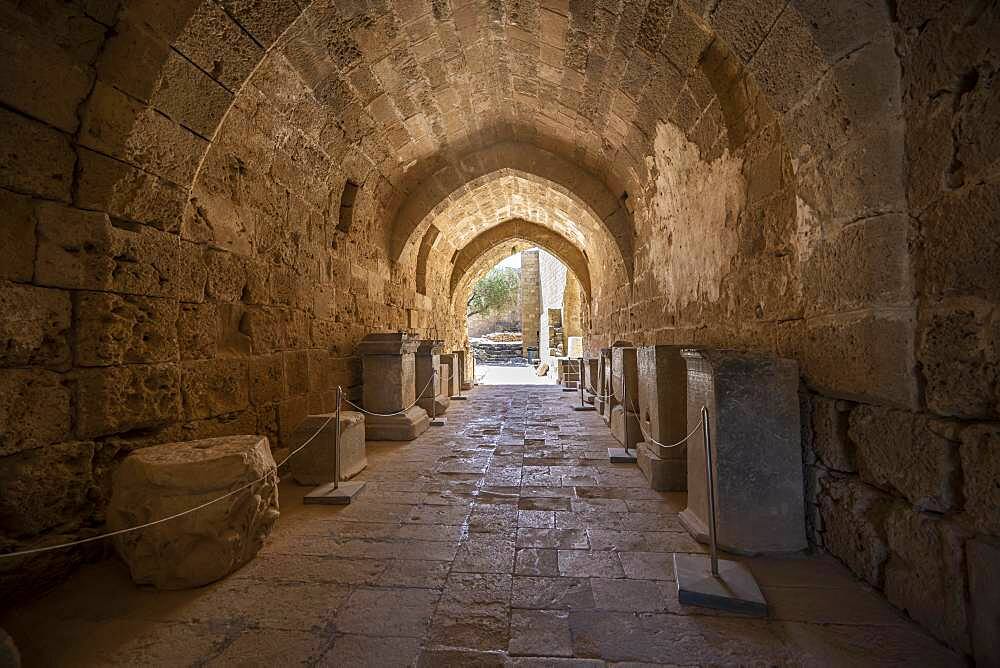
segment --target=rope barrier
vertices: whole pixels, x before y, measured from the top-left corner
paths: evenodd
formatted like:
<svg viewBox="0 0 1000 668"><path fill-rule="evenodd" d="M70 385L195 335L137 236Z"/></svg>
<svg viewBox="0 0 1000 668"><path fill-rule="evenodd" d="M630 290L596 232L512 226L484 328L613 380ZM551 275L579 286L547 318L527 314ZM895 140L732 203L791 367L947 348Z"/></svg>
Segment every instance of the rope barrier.
<svg viewBox="0 0 1000 668"><path fill-rule="evenodd" d="M685 436L680 440L675 443L667 445L653 439L649 433L645 429L641 418L639 412L634 403L630 401L630 405L633 410L632 413L637 416L636 421L646 441L666 449L677 447L683 444L702 428L702 422L700 419L696 426Z"/></svg>
<svg viewBox="0 0 1000 668"><path fill-rule="evenodd" d="M76 546L140 530L176 519L195 512L230 497L255 485L265 480L271 476L295 455L311 443L336 416L331 416L301 445L289 454L261 477L214 499L169 516L138 525L101 534L78 540L60 544L0 554L0 559L19 557Z"/></svg>
<svg viewBox="0 0 1000 668"><path fill-rule="evenodd" d="M422 398L424 393L433 381L437 373L436 371L432 371L431 376L427 383L417 395L415 401L402 410L390 413L380 413L367 410L355 404L344 396L343 400L348 404L363 413L374 416L387 417L403 414L418 403L418 401Z"/></svg>

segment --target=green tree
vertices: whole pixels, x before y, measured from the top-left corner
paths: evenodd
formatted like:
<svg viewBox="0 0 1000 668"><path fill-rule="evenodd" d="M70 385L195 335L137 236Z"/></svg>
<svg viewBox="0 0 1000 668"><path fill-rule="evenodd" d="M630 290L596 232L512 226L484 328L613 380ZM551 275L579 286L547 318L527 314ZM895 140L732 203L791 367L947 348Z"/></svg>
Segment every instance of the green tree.
<svg viewBox="0 0 1000 668"><path fill-rule="evenodd" d="M519 288L519 271L511 267L495 267L476 283L467 302L467 318L475 315L496 313L516 304Z"/></svg>

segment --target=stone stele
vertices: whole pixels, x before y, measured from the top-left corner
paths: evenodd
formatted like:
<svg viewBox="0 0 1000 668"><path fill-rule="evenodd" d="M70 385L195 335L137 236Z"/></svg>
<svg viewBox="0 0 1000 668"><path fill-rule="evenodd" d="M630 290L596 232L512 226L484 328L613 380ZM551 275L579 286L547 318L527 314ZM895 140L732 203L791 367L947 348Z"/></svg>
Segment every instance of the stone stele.
<svg viewBox="0 0 1000 668"><path fill-rule="evenodd" d="M616 405L612 406L610 423L612 434L616 440L631 451L635 450L640 442L644 440L638 420L638 379L637 348L629 346L617 345L611 348L612 366L612 389Z"/></svg>
<svg viewBox="0 0 1000 668"><path fill-rule="evenodd" d="M462 390L470 390L472 387L467 368L466 353L465 349L453 350L454 359L458 369L458 380L461 386Z"/></svg>
<svg viewBox="0 0 1000 668"><path fill-rule="evenodd" d="M682 346L669 345L639 347L637 357L639 372L638 395L640 423L645 434L660 444L671 445L681 441L687 433L687 367L681 353ZM638 446L637 462L652 489L659 491L685 491L687 487L687 443L682 443L674 447L666 447L646 440Z"/></svg>
<svg viewBox="0 0 1000 668"><path fill-rule="evenodd" d="M416 398L415 379L415 352L419 344L418 340L404 333L371 333L358 344L356 351L362 356L363 372L363 406L370 413L366 415L365 426L367 440L412 440L428 429L430 420L426 411L415 403ZM372 415L371 413L386 414L392 415Z"/></svg>
<svg viewBox="0 0 1000 668"><path fill-rule="evenodd" d="M360 412L340 410L340 444L336 440L336 413L311 415L301 422L290 438L289 447L293 452L320 430L315 439L289 459L290 470L295 481L301 485L317 485L332 482L334 477L336 449L340 449L340 481L345 481L356 475L367 466L365 443L365 416Z"/></svg>
<svg viewBox="0 0 1000 668"><path fill-rule="evenodd" d="M739 554L751 554L798 551L806 547L797 364L792 360L730 350L688 350L681 351L687 365L687 425L689 430L700 421L702 405L708 407L714 468L718 544L722 549ZM703 433L700 429L688 442L688 506L680 515L681 522L698 541L707 542L708 502Z"/></svg>
<svg viewBox="0 0 1000 668"><path fill-rule="evenodd" d="M198 506L229 493L233 494L186 515L114 538L117 552L129 567L133 580L140 584L151 584L160 589L181 589L201 586L223 578L251 560L263 544L279 514L276 470L267 437L252 435L240 435L158 445L140 449L127 456L114 475L113 494L107 513L108 529L118 530L164 518Z"/></svg>
<svg viewBox="0 0 1000 668"><path fill-rule="evenodd" d="M595 395L600 394L599 388L600 384L599 377L599 358L588 358L584 360L584 378L585 402L588 404L595 404Z"/></svg>
<svg viewBox="0 0 1000 668"><path fill-rule="evenodd" d="M599 352L598 361L598 395L595 399L595 405L598 412L607 424L609 417L611 400L610 393L611 348L601 348Z"/></svg>
<svg viewBox="0 0 1000 668"><path fill-rule="evenodd" d="M441 367L442 389L443 393L449 397L456 395L458 390L458 372L455 357L452 353L441 353L439 356Z"/></svg>
<svg viewBox="0 0 1000 668"><path fill-rule="evenodd" d="M440 340L421 340L415 352L415 391L417 395L417 405L423 408L428 414L440 416L446 412L450 402L449 395L444 393L445 384L442 380L439 369L441 365L440 358L444 342ZM432 374L436 369L439 373L432 378Z"/></svg>

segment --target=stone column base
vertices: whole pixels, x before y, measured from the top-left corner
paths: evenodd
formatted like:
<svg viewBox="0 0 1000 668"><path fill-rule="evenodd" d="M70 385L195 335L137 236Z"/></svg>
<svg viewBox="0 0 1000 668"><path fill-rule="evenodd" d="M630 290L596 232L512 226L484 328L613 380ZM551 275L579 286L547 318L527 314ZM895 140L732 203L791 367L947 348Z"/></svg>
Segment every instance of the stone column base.
<svg viewBox="0 0 1000 668"><path fill-rule="evenodd" d="M373 441L406 441L414 439L428 429L430 420L426 411L419 406L413 406L402 414L389 416L366 415L365 426L366 440Z"/></svg>
<svg viewBox="0 0 1000 668"><path fill-rule="evenodd" d="M625 412L623 406L619 405L612 408L610 419L610 423L612 435L617 441L630 450L634 450L640 442L644 442L644 437L641 432L638 417L635 413L628 413L627 418L628 426L626 443Z"/></svg>
<svg viewBox="0 0 1000 668"><path fill-rule="evenodd" d="M640 469L650 485L651 489L658 491L687 491L687 466L686 459L665 459L658 456L654 448L643 442L638 445L637 462Z"/></svg>
<svg viewBox="0 0 1000 668"><path fill-rule="evenodd" d="M435 415L435 409L437 417L443 415L450 404L450 398L443 394L441 394L432 400L431 398L422 398L418 400L417 405L422 408L430 415Z"/></svg>

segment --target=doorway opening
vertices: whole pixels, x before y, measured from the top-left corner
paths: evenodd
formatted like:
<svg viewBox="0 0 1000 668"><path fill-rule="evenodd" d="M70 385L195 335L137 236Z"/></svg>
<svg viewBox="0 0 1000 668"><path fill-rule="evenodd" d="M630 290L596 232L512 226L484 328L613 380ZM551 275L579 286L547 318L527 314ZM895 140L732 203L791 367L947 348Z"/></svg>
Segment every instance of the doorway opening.
<svg viewBox="0 0 1000 668"><path fill-rule="evenodd" d="M468 337L475 360L477 382L481 384L556 384L560 368L559 359L579 355L582 350L582 293L579 281L563 262L543 249L533 247L513 252L490 269L474 286L467 303L467 317Z"/></svg>

